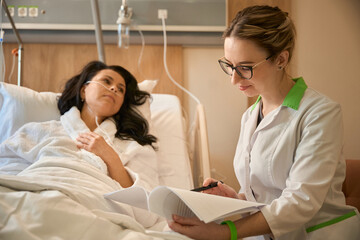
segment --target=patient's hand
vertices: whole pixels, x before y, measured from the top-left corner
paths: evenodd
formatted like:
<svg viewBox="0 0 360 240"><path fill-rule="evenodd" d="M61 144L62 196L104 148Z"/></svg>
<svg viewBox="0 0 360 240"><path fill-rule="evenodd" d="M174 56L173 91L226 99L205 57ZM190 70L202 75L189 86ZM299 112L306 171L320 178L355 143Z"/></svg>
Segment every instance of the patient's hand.
<svg viewBox="0 0 360 240"><path fill-rule="evenodd" d="M75 140L79 141L76 143L78 148L80 149L84 149L88 151L93 153L101 158L106 162L107 159L111 159L115 157L117 155L113 148L107 144L107 143L103 137L93 132L90 132L86 133L80 133L77 139Z"/></svg>
<svg viewBox="0 0 360 240"><path fill-rule="evenodd" d="M218 183L217 187L216 187L203 191L205 193L223 196L233 198L240 199L239 195L238 194L234 189L229 186L217 180L210 178L206 178L203 184L203 186L208 186L210 183L218 181Z"/></svg>
<svg viewBox="0 0 360 240"><path fill-rule="evenodd" d="M78 141L77 146L78 148L86 150L93 153L98 156L104 161L107 166L110 177L119 182L121 186L125 188L132 186L133 182L132 178L124 167L120 158L113 148L109 145L107 143L103 137L97 134L92 132L86 133L81 133L76 140Z"/></svg>

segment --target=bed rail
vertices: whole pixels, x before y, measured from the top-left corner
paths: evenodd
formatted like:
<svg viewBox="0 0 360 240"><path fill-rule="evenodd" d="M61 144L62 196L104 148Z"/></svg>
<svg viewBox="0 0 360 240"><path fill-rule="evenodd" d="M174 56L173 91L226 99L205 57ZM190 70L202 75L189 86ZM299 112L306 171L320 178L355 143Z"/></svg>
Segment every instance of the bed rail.
<svg viewBox="0 0 360 240"><path fill-rule="evenodd" d="M190 157L191 161L192 170L194 185L195 187L202 186L204 179L211 177L210 165L209 150L208 139L206 118L203 104L198 104L196 108L195 123L193 130L191 132L190 139L189 139L191 151Z"/></svg>

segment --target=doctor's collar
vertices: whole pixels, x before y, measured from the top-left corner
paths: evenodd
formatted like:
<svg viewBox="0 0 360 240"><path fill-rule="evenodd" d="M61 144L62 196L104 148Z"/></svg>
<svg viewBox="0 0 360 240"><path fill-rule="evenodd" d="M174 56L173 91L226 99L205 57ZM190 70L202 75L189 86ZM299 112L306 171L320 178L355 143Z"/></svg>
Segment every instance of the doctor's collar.
<svg viewBox="0 0 360 240"><path fill-rule="evenodd" d="M295 110L298 110L301 100L307 88L307 86L302 77L298 77L300 78L294 78L293 80L295 83L286 96L282 104L282 106L286 106L291 108ZM261 99L261 96L259 96L256 101L253 105L251 109L252 110L254 110L256 106Z"/></svg>

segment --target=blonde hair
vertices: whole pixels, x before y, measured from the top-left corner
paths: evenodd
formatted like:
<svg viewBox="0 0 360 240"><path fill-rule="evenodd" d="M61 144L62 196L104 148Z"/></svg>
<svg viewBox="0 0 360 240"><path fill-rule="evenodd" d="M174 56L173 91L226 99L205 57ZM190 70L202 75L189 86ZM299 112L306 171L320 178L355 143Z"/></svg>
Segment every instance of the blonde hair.
<svg viewBox="0 0 360 240"><path fill-rule="evenodd" d="M289 62L291 58L295 44L295 36L296 34L295 27L287 12L284 12L277 7L265 6L251 6L239 11L236 16L232 21L229 27L225 31L223 35L224 38L231 37L235 37L241 39L246 39L254 41L259 46L267 50L270 56L272 56L272 60L276 58L276 57L281 51L286 50L289 52Z"/></svg>

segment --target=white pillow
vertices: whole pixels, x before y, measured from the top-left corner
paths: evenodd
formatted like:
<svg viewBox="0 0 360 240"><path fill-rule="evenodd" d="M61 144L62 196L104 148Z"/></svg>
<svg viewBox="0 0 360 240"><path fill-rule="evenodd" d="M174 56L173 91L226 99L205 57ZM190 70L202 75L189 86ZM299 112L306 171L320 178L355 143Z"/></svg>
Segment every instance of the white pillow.
<svg viewBox="0 0 360 240"><path fill-rule="evenodd" d="M151 119L150 104L150 100L148 99L145 103L141 105L136 107L136 108L140 114L141 113L142 115L147 121L149 125L150 130L151 128ZM139 89L143 91L145 91L149 93L153 93L152 92L157 83L157 80L144 80L138 84Z"/></svg>
<svg viewBox="0 0 360 240"><path fill-rule="evenodd" d="M57 99L58 93L48 92L38 92L28 88L11 84L3 83L0 82L0 143L15 133L16 130L26 123L31 122L39 122L53 120L60 120L60 113L57 107ZM138 110L151 125L150 101L148 100L142 105L137 107ZM145 80L138 84L139 89L151 93L157 82L156 80Z"/></svg>

